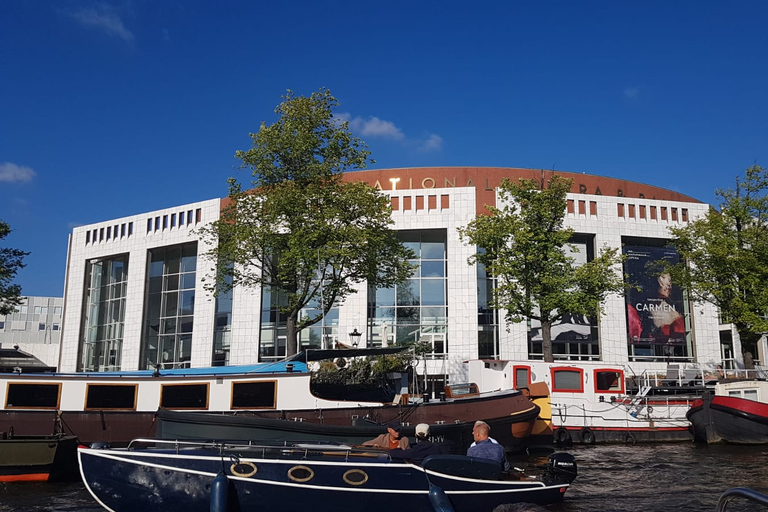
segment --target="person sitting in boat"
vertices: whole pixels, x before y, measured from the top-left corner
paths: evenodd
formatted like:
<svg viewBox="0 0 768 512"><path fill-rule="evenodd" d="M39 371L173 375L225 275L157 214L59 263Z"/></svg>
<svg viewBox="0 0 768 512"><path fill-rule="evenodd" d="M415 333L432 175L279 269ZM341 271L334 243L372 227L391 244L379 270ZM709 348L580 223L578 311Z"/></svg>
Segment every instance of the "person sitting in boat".
<svg viewBox="0 0 768 512"><path fill-rule="evenodd" d="M447 447L430 441L429 439L429 424L421 423L416 426L415 432L416 438L416 444L408 449L402 449L398 448L390 451L390 457L395 461L409 460L418 464L425 458L430 455L437 454L448 454Z"/></svg>
<svg viewBox="0 0 768 512"><path fill-rule="evenodd" d="M473 457L489 459L499 462L502 466L503 471L509 471L510 467L504 448L499 444L491 440L489 436L490 432L490 426L483 421L476 421L472 432L475 442L469 448L467 452L468 456Z"/></svg>
<svg viewBox="0 0 768 512"><path fill-rule="evenodd" d="M397 448L405 450L409 448L410 444L408 438L405 436L400 436L401 426L400 422L397 420L393 420L387 423L387 433L382 434L371 440L362 443L363 446L370 446L383 448L392 450Z"/></svg>

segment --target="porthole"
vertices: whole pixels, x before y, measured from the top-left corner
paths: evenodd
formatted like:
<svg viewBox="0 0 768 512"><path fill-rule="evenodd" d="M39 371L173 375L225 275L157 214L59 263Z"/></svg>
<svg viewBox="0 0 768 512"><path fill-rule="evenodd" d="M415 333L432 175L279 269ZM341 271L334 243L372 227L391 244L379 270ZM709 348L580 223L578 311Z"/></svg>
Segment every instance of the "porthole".
<svg viewBox="0 0 768 512"><path fill-rule="evenodd" d="M257 467L253 463L247 462L239 462L231 465L230 470L233 475L241 477L249 477L254 475L257 471Z"/></svg>
<svg viewBox="0 0 768 512"><path fill-rule="evenodd" d="M300 465L292 467L288 472L288 477L292 480L296 482L306 482L310 480L314 477L314 471L309 467Z"/></svg>
<svg viewBox="0 0 768 512"><path fill-rule="evenodd" d="M368 480L368 474L362 470L358 469L351 469L344 473L343 478L344 482L348 484L357 486L365 484Z"/></svg>

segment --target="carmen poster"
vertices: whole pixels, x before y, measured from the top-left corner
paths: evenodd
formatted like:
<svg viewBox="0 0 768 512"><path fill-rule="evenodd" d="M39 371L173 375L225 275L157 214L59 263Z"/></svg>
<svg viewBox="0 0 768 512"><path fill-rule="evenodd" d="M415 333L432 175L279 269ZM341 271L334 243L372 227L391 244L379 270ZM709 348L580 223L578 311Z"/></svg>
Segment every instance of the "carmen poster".
<svg viewBox="0 0 768 512"><path fill-rule="evenodd" d="M668 274L658 275L658 268L653 263L665 260L673 264L679 262L679 254L674 249L642 246L625 246L623 251L626 257L624 269L628 277L628 282L639 287L639 289L632 288L626 292L628 336L629 342L635 344L670 345L686 343L683 294L682 289L674 284Z"/></svg>

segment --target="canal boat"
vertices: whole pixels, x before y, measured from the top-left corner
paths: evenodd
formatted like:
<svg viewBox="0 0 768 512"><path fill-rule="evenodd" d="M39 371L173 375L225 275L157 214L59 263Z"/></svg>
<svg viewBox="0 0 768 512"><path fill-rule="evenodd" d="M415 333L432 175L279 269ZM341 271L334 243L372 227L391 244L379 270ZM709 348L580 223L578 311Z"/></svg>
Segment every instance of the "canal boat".
<svg viewBox="0 0 768 512"><path fill-rule="evenodd" d="M419 464L393 461L387 452L369 448L323 443L284 444L165 442L154 439L138 439L126 449L79 448L78 455L83 482L96 501L107 510L117 512L141 510L145 512L180 510L190 512L216 510L267 510L271 512L302 512L310 508L315 512L334 512L340 510L364 510L368 512L390 512L394 510L454 512L489 512L502 503L528 502L545 505L561 501L577 473L576 461L568 453L555 453L550 458L545 472L541 476L517 472L503 475L499 462L459 455L430 455Z"/></svg>
<svg viewBox="0 0 768 512"><path fill-rule="evenodd" d="M0 482L45 481L68 480L77 475L77 462L76 455L77 439L73 436L64 435L32 436L14 436L13 430L0 432Z"/></svg>
<svg viewBox="0 0 768 512"><path fill-rule="evenodd" d="M415 421L431 424L463 422L504 417L523 432L532 427L538 409L521 393L492 393L473 400L428 401L423 398L412 400L407 396L407 387L400 383L387 398L345 397L344 387L340 386L338 398L313 394L311 365L312 361L396 353L403 348L307 351L288 360L241 366L63 374L13 372L0 375L0 431L13 428L18 435L49 435L53 432L63 432L77 437L81 443L107 442L114 446L124 446L135 438L156 435L158 409L209 414L213 416L258 414L263 417L348 426L363 421L381 426L394 418L406 421L405 413Z"/></svg>
<svg viewBox="0 0 768 512"><path fill-rule="evenodd" d="M165 439L245 439L261 441L302 441L321 440L333 442L360 444L387 431L386 424L395 419L402 425L401 434L414 439L416 424L429 423L432 441L443 443L454 453L464 453L473 441L472 429L476 420L483 420L488 423L495 439L510 452L518 452L526 448L534 425L541 410L518 390L509 390L480 393L474 385L448 386L439 400L421 399L390 407L357 407L323 410L318 409L282 411L241 411L236 414L161 410L157 411L157 437Z"/></svg>
<svg viewBox="0 0 768 512"><path fill-rule="evenodd" d="M692 439L686 414L695 400L699 399L717 377L705 369L693 365L689 368L670 367L662 378L645 374L640 376L628 375L624 366L593 362L562 361L549 363L541 361L471 360L467 362L469 378L483 390L504 389L523 389L542 410L540 420L548 429L538 426L533 428L555 438L558 444L616 442L621 443L687 441ZM536 383L545 382L550 393L544 395L535 393Z"/></svg>
<svg viewBox="0 0 768 512"><path fill-rule="evenodd" d="M701 399L694 402L687 416L692 425L693 434L696 441L710 444L722 442L737 444L768 444L768 382L764 380L737 380L720 382L714 386L714 392L704 394Z"/></svg>

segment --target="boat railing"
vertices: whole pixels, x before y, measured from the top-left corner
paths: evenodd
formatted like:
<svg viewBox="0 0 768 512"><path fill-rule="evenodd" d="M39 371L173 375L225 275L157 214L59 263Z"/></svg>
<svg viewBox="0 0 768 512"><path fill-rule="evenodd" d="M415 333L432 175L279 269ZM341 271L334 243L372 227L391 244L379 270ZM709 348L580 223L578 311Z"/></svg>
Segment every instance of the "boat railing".
<svg viewBox="0 0 768 512"><path fill-rule="evenodd" d="M220 440L180 440L145 438L137 438L129 442L128 450L139 450L156 448L176 450L177 454L184 450L205 449L217 451L223 456L232 456L232 452L240 452L239 456L260 454L264 458L286 457L301 458L328 456L346 459L357 457L391 461L388 451L366 446L349 445L345 444L281 441L270 443L240 440L236 441Z"/></svg>
<svg viewBox="0 0 768 512"><path fill-rule="evenodd" d="M635 382L639 389L647 387L655 388L672 387L676 387L680 388L685 387L705 387L711 383L715 382L724 376L721 371L708 365L704 365L693 363L683 365L673 364L668 364L665 373L661 373L656 370L645 370L639 375L635 376Z"/></svg>
<svg viewBox="0 0 768 512"><path fill-rule="evenodd" d="M716 512L722 512L726 511L729 502L736 498L743 498L751 502L757 503L764 506L768 506L768 496L750 489L736 487L738 488L733 488L726 491L721 495L717 503Z"/></svg>

